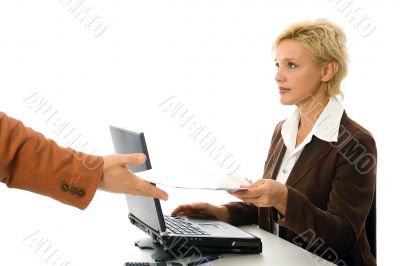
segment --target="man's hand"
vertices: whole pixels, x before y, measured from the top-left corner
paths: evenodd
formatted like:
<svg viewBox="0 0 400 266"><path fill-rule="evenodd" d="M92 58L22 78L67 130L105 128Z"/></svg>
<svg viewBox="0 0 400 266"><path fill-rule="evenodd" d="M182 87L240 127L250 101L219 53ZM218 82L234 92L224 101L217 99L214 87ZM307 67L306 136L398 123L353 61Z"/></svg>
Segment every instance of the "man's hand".
<svg viewBox="0 0 400 266"><path fill-rule="evenodd" d="M99 189L110 192L121 193L145 196L167 200L168 196L166 192L152 185L148 182L140 178L128 169L127 165L130 164L138 165L143 164L146 160L146 156L143 154L112 154L114 155L103 156L104 161L103 174L99 185Z"/></svg>

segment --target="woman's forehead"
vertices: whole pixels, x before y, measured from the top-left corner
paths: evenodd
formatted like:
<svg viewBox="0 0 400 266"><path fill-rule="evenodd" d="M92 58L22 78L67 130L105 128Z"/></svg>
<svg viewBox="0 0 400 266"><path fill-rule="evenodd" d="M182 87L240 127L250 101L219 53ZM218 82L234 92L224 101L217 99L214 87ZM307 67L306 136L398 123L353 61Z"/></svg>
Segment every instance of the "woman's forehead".
<svg viewBox="0 0 400 266"><path fill-rule="evenodd" d="M282 61L301 60L311 58L311 54L310 53L304 46L301 42L296 40L291 39L288 39L281 41L278 45L275 52L275 61Z"/></svg>

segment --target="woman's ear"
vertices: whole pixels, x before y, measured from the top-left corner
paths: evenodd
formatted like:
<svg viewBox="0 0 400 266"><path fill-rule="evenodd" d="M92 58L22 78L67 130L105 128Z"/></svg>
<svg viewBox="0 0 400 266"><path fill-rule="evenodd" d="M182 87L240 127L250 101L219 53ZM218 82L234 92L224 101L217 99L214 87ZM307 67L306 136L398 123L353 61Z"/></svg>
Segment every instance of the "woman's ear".
<svg viewBox="0 0 400 266"><path fill-rule="evenodd" d="M321 81L326 82L327 82L332 79L335 74L336 74L337 70L337 63L332 61L323 66L322 70L323 70L322 74Z"/></svg>

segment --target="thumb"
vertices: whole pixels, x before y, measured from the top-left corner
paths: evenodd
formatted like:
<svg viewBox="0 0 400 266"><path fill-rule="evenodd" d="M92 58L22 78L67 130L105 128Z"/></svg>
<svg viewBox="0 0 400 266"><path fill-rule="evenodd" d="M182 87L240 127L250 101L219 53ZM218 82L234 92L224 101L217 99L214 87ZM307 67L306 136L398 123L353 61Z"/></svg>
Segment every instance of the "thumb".
<svg viewBox="0 0 400 266"><path fill-rule="evenodd" d="M260 179L258 180L254 183L248 185L242 186L241 187L245 188L249 188L249 189L257 187L263 184L264 184L265 180L266 179Z"/></svg>
<svg viewBox="0 0 400 266"><path fill-rule="evenodd" d="M137 154L119 154L116 161L117 161L118 164L125 165L131 164L138 165L142 164L146 161L146 157L144 154L140 153L135 153Z"/></svg>

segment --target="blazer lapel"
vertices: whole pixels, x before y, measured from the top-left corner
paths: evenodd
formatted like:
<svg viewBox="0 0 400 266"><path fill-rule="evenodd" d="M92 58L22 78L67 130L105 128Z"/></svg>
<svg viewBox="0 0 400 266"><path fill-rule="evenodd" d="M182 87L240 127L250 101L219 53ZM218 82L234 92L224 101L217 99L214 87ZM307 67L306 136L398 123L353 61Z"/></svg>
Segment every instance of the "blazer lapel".
<svg viewBox="0 0 400 266"><path fill-rule="evenodd" d="M286 150L286 146L284 144L282 137L280 136L276 144L271 145L270 149L271 153L266 162L264 172L263 178L268 179L276 179L277 174L279 170L280 166L282 160ZM258 207L258 219L259 227L270 232L273 232L272 224L273 224L272 220L271 207Z"/></svg>
<svg viewBox="0 0 400 266"><path fill-rule="evenodd" d="M276 179L277 174L279 170L282 160L286 151L286 147L282 138L281 136L275 147L270 147L273 149L273 153L271 157L266 164L266 169L265 169L263 178L270 179Z"/></svg>
<svg viewBox="0 0 400 266"><path fill-rule="evenodd" d="M309 144L305 146L293 168L287 180L286 184L292 187L296 185L301 179L314 165L318 163L318 161L326 155L332 147L331 143L323 141L318 138L314 136Z"/></svg>

